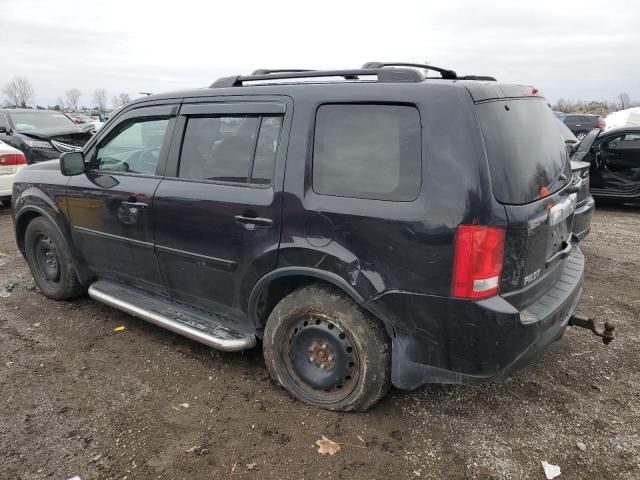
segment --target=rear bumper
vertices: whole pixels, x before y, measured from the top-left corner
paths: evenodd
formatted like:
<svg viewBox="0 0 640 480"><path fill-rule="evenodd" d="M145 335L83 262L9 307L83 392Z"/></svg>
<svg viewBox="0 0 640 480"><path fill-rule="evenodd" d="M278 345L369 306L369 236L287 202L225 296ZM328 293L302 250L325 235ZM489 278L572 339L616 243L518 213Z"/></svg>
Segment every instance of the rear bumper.
<svg viewBox="0 0 640 480"><path fill-rule="evenodd" d="M414 389L425 383L474 384L506 376L509 372L524 366L544 351L549 345L562 336L579 301L582 290L584 267L584 257L577 246L566 260L560 278L539 300L520 312L500 296L477 302L401 292L389 292L369 302L371 309L379 312L394 324L392 363L392 382L397 388ZM396 316L390 316L389 312L394 312Z"/></svg>
<svg viewBox="0 0 640 480"><path fill-rule="evenodd" d="M583 240L589 233L592 219L595 208L595 202L592 196L590 194L584 202L584 203L577 208L574 215L573 232L579 240Z"/></svg>
<svg viewBox="0 0 640 480"><path fill-rule="evenodd" d="M0 174L0 199L7 197L11 197L12 193L12 188L16 173L11 174Z"/></svg>

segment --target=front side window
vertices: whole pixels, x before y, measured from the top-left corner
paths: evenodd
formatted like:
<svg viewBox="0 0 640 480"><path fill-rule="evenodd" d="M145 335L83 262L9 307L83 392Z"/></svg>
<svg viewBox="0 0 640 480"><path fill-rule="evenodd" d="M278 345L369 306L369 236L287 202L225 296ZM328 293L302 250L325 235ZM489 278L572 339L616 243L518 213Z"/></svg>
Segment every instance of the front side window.
<svg viewBox="0 0 640 480"><path fill-rule="evenodd" d="M317 111L313 155L313 189L316 193L334 196L396 201L413 201L419 195L421 184L421 134L419 113L415 107L395 105L371 105L333 104L320 106Z"/></svg>
<svg viewBox="0 0 640 480"><path fill-rule="evenodd" d="M282 116L239 115L230 116L192 117L188 119L184 136L180 160L179 178L242 183L271 184L282 124Z"/></svg>
<svg viewBox="0 0 640 480"><path fill-rule="evenodd" d="M97 167L99 171L130 173L148 175L155 175L160 155L161 148L165 138L169 119L136 119L130 121L126 121L117 127L98 148L96 157Z"/></svg>

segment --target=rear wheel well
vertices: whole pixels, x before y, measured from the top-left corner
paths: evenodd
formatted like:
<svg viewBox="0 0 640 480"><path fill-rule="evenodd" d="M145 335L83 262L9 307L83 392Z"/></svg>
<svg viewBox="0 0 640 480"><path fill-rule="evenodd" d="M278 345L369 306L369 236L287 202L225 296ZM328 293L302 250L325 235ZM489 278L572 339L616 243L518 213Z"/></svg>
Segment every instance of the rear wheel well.
<svg viewBox="0 0 640 480"><path fill-rule="evenodd" d="M20 216L20 217L16 223L15 229L16 233L16 241L19 249L23 254L25 251L25 236L26 230L30 222L34 219L38 217L43 216L39 213L34 211L29 211Z"/></svg>
<svg viewBox="0 0 640 480"><path fill-rule="evenodd" d="M302 287L316 283L321 284L331 284L314 277L294 275L295 276L287 276L276 278L270 282L267 286L262 289L257 298L255 304L255 317L257 324L256 326L261 330L263 329L269 316L277 304L285 297L294 291Z"/></svg>
<svg viewBox="0 0 640 480"><path fill-rule="evenodd" d="M330 287L338 291L358 304L361 303L344 289L334 283L315 276L299 275L289 275L281 277L275 278L264 287L257 296L254 306L255 315L253 317L259 336L261 336L262 332L271 313L277 304L284 298L298 289L311 285L322 285ZM393 328L377 315L368 312L386 327L388 333L391 337L395 336Z"/></svg>

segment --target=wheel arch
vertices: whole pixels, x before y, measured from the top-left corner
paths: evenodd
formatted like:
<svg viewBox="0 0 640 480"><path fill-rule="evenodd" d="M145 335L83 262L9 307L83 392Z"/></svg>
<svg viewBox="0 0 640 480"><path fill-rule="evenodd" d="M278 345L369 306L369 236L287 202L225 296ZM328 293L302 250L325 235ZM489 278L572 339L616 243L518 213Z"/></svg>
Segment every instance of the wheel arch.
<svg viewBox="0 0 640 480"><path fill-rule="evenodd" d="M288 294L301 287L312 284L326 284L334 287L350 298L362 308L366 310L383 323L387 332L392 339L395 335L395 330L391 323L377 312L372 310L366 300L357 290L344 279L337 274L309 267L284 267L267 273L256 282L249 296L247 312L250 323L256 329L257 335L261 336L263 328L269 315L277 303Z"/></svg>
<svg viewBox="0 0 640 480"><path fill-rule="evenodd" d="M31 221L38 217L43 217L49 221L57 230L61 237L65 239L66 243L66 237L53 217L44 209L35 205L31 205L25 207L19 211L15 218L15 230L16 242L20 251L25 255L25 238L27 227Z"/></svg>
<svg viewBox="0 0 640 480"><path fill-rule="evenodd" d="M16 242L19 249L23 256L26 256L25 247L25 236L28 225L36 218L42 217L46 219L57 231L64 243L64 247L67 251L73 260L73 267L79 280L83 284L87 284L89 278L87 272L81 267L72 245L69 244L68 237L53 216L43 208L35 205L28 205L21 209L15 216L15 232Z"/></svg>

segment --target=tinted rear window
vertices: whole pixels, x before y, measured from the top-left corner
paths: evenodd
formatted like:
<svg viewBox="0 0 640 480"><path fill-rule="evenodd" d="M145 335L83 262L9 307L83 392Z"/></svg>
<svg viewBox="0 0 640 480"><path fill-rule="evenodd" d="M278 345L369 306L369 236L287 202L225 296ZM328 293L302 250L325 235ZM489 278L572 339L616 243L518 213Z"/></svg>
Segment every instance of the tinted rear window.
<svg viewBox="0 0 640 480"><path fill-rule="evenodd" d="M562 188L571 177L570 167L563 137L556 120L544 99L540 98L489 102L477 105L477 109L486 146L494 194L499 202L511 204L524 204L546 196Z"/></svg>

